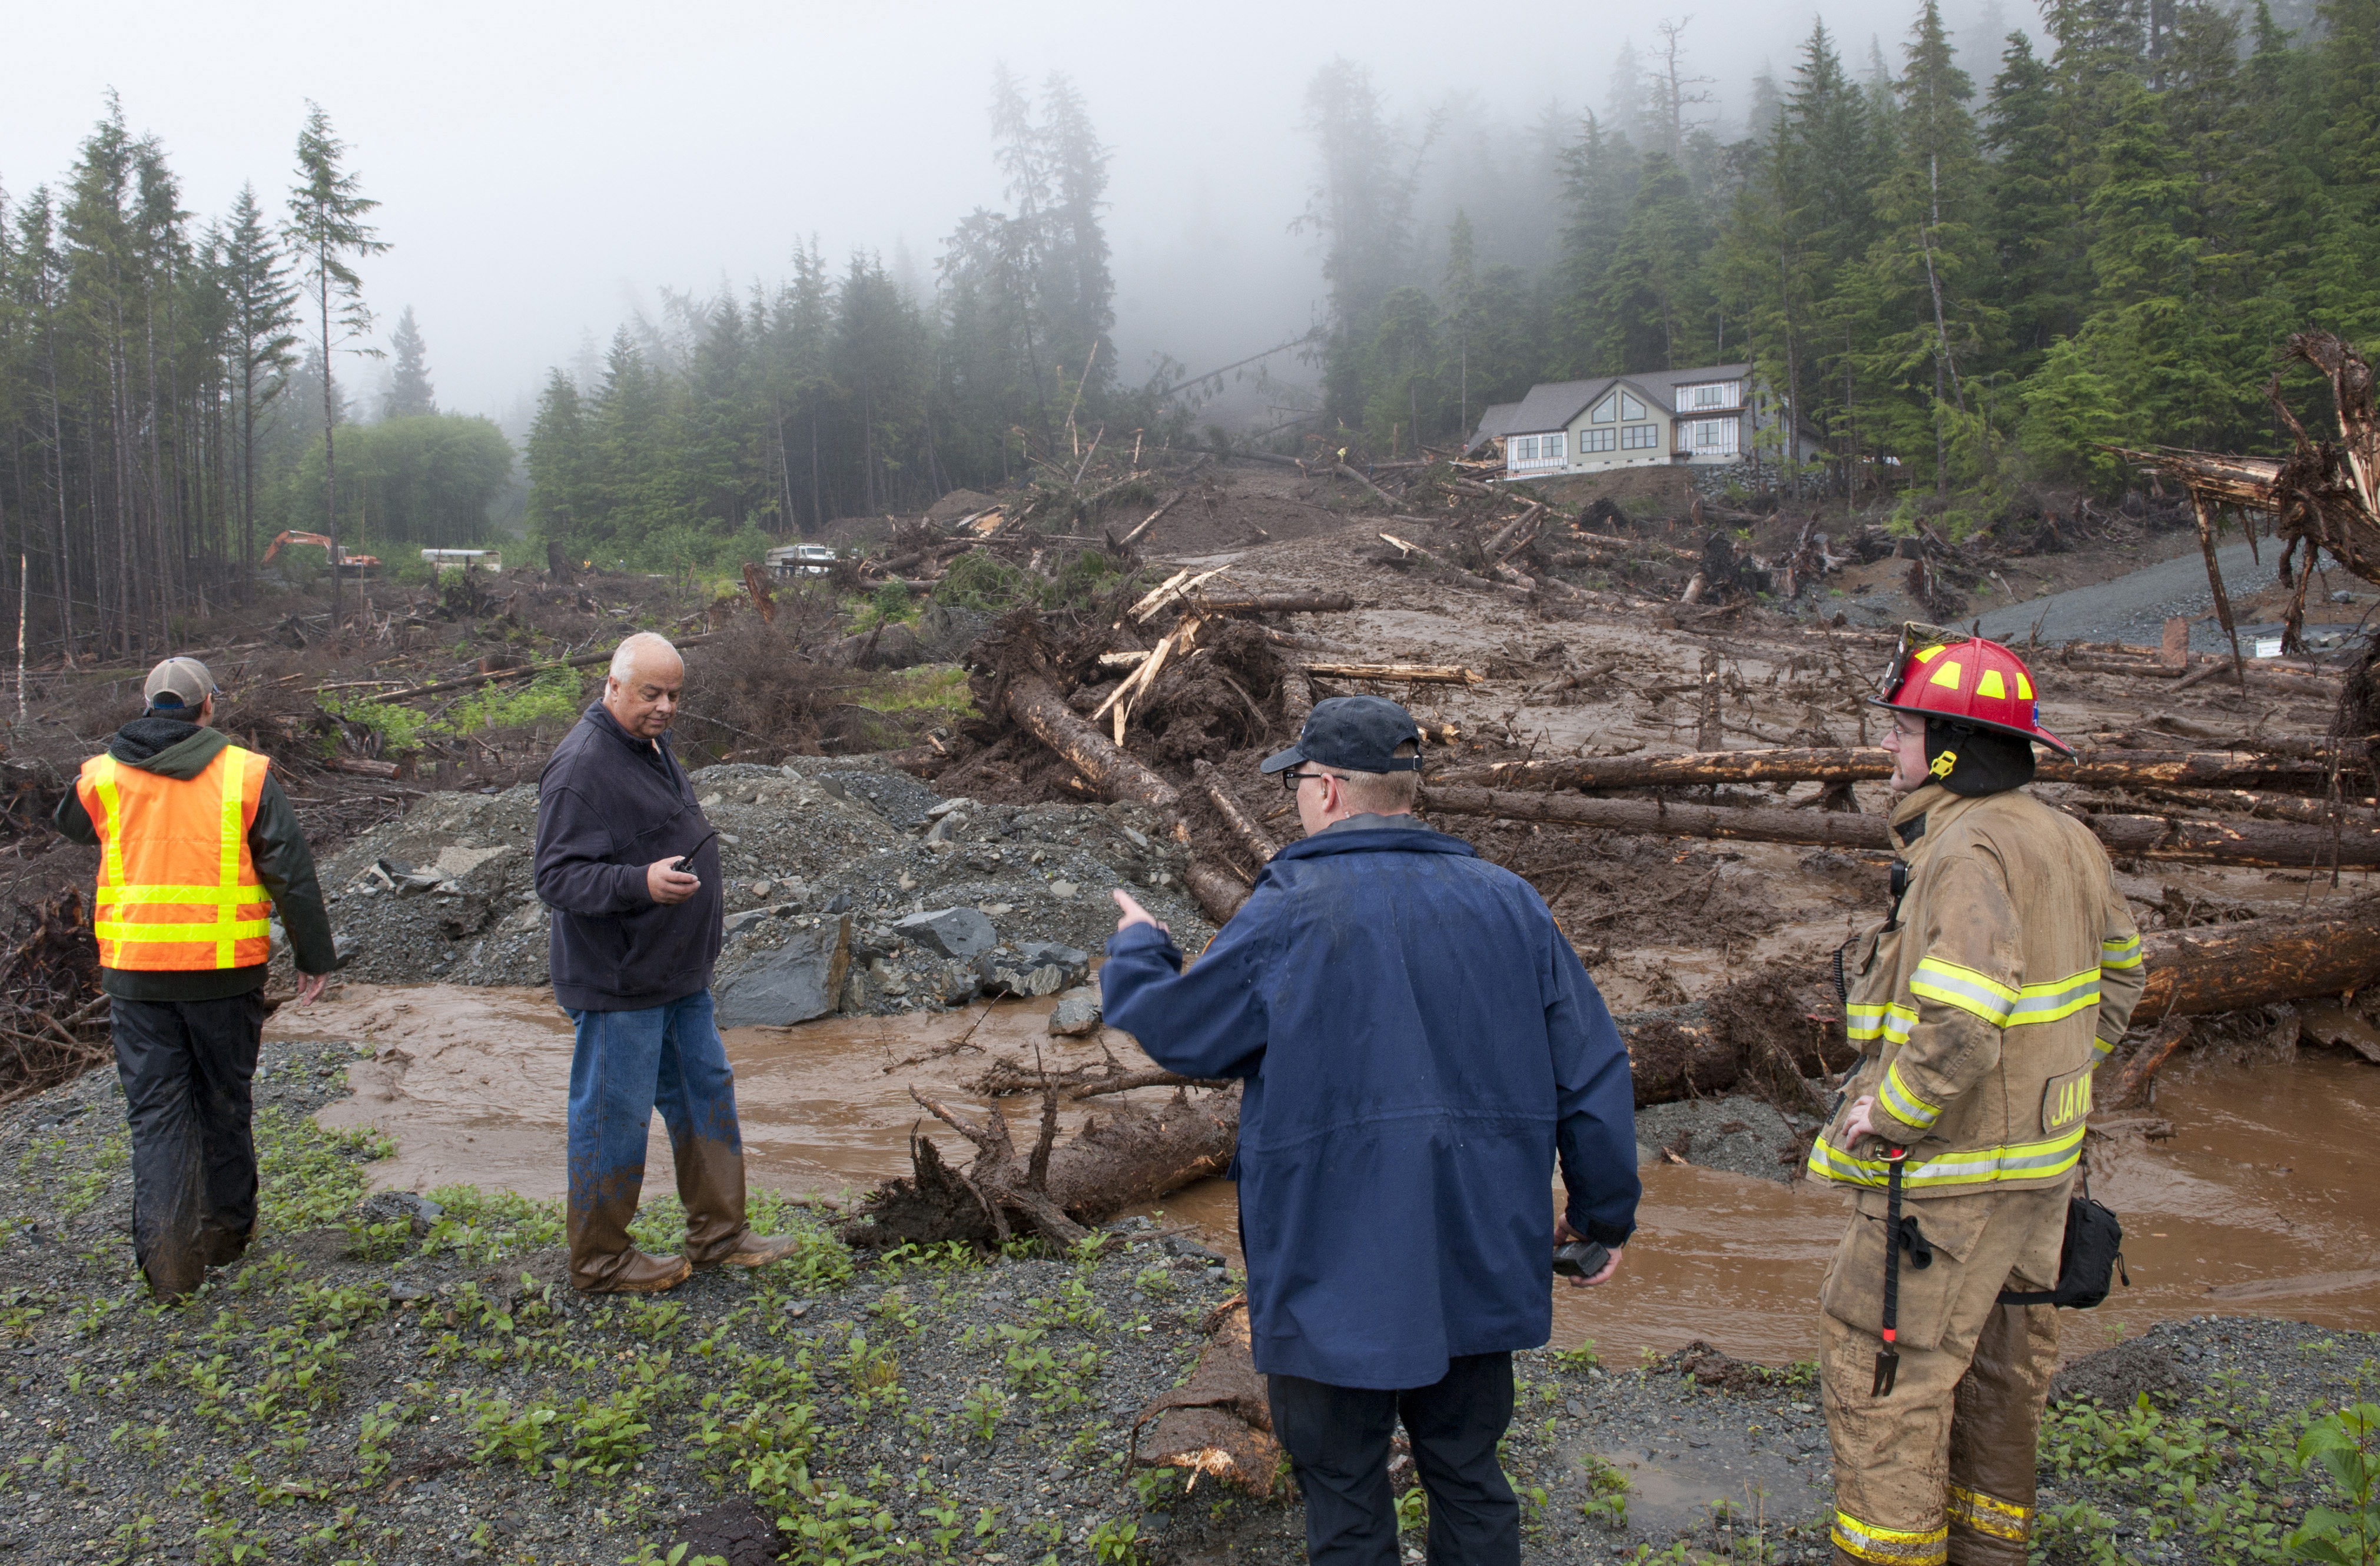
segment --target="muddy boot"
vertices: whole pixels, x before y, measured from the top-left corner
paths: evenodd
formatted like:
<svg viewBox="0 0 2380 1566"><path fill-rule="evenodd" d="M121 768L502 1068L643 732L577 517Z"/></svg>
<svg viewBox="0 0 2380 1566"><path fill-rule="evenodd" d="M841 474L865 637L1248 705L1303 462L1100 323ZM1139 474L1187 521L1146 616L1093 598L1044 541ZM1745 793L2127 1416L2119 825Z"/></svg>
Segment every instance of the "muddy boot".
<svg viewBox="0 0 2380 1566"><path fill-rule="evenodd" d="M690 1136L673 1147L680 1196L688 1220L684 1258L698 1270L722 1266L755 1268L781 1259L798 1249L801 1242L795 1238L754 1235L747 1227L744 1163L740 1149L720 1139Z"/></svg>
<svg viewBox="0 0 2380 1566"><path fill-rule="evenodd" d="M254 1225L238 1231L218 1228L202 1230L199 1243L200 1251L208 1268L226 1267L238 1262L254 1235Z"/></svg>
<svg viewBox="0 0 2380 1566"><path fill-rule="evenodd" d="M572 1207L567 1216L570 1280L575 1289L589 1293L649 1293L667 1291L685 1281L693 1270L684 1257L654 1258L637 1249L626 1233L627 1224L634 1215L634 1199L587 1209Z"/></svg>

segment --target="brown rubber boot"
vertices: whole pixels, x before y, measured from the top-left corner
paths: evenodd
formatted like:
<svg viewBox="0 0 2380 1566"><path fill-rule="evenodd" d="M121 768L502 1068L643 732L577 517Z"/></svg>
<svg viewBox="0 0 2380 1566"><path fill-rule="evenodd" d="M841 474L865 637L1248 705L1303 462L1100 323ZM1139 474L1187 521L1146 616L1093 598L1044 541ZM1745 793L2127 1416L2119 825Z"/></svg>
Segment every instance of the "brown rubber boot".
<svg viewBox="0 0 2380 1566"><path fill-rule="evenodd" d="M572 1208L567 1215L570 1280L575 1289L589 1293L650 1293L671 1290L689 1278L692 1269L684 1257L655 1258L641 1252L630 1242L626 1230L636 1209L634 1195L622 1201L614 1201L589 1209Z"/></svg>
<svg viewBox="0 0 2380 1566"><path fill-rule="evenodd" d="M798 1239L754 1235L747 1227L744 1162L740 1151L721 1140L696 1136L673 1146L678 1188L688 1223L684 1256L694 1269L705 1270L721 1266L754 1268L782 1259L800 1247Z"/></svg>

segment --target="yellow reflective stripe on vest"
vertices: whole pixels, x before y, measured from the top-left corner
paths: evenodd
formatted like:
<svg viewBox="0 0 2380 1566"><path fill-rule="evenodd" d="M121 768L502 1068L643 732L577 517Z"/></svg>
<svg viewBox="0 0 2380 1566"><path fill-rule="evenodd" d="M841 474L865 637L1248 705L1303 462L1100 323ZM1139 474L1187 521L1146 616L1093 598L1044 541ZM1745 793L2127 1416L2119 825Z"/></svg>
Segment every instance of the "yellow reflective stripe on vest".
<svg viewBox="0 0 2380 1566"><path fill-rule="evenodd" d="M2041 1141L1948 1152L1904 1171L1903 1186L1915 1190L1939 1190L1992 1184L1999 1182L2054 1178L2074 1168L2088 1125L2078 1123L2069 1131ZM1822 1137L1815 1142L1806 1165L1811 1175L1838 1183L1883 1189L1887 1183L1887 1163L1881 1159L1863 1159L1834 1147Z"/></svg>
<svg viewBox="0 0 2380 1566"><path fill-rule="evenodd" d="M1893 1530L1871 1524L1839 1511L1835 1514L1830 1536L1835 1546L1857 1560L1885 1566L1943 1566L1947 1560L1948 1524L1924 1531Z"/></svg>
<svg viewBox="0 0 2380 1566"><path fill-rule="evenodd" d="M219 850L220 901L217 905L217 966L235 966L235 919L240 898L239 865L243 833L242 808L246 765L246 754L235 749L224 756L221 829ZM264 932L269 936L269 922Z"/></svg>
<svg viewBox="0 0 2380 1566"><path fill-rule="evenodd" d="M1947 1510L1950 1523L1990 1536L2021 1545L2028 1541L2032 1529L2033 1510L1985 1493L1950 1484L1946 1492Z"/></svg>
<svg viewBox="0 0 2380 1566"><path fill-rule="evenodd" d="M1929 956L1921 960L1909 983L1912 994L1958 1007L1998 1027L2005 1027L2021 993L1978 972Z"/></svg>
<svg viewBox="0 0 2380 1566"><path fill-rule="evenodd" d="M2127 938L2107 938L2101 943L2101 969L2106 970L2121 969L2139 966L2143 960L2142 943L2138 935Z"/></svg>
<svg viewBox="0 0 2380 1566"><path fill-rule="evenodd" d="M1887 1111L1904 1123L1921 1130L1931 1127L1942 1113L1941 1109L1917 1097L1910 1088L1900 1071L1900 1062L1897 1061L1887 1072L1877 1095Z"/></svg>
<svg viewBox="0 0 2380 1566"><path fill-rule="evenodd" d="M222 889L214 884L202 885L143 885L98 889L98 905L141 905L182 904L215 906L221 898ZM261 905L270 903L270 895L260 884L238 889L252 895L237 900Z"/></svg>
<svg viewBox="0 0 2380 1566"><path fill-rule="evenodd" d="M1847 1036L1854 1043L1882 1038L1898 1043L1909 1038L1917 1020L1914 1010L1902 1004L1875 1005L1853 1003L1847 1008Z"/></svg>
<svg viewBox="0 0 2380 1566"><path fill-rule="evenodd" d="M2104 1062L2112 1053L2117 1046L2103 1038L2095 1038L2093 1065L2096 1065Z"/></svg>
<svg viewBox="0 0 2380 1566"><path fill-rule="evenodd" d="M103 897L110 888L122 889L126 879L121 844L121 801L115 780L116 763L111 754L97 758L91 779L107 819L100 825L103 851L99 890Z"/></svg>
<svg viewBox="0 0 2380 1566"><path fill-rule="evenodd" d="M2056 1021L2097 1005L2099 971L2094 968L2060 980L2023 986L2007 1026L2013 1026Z"/></svg>
<svg viewBox="0 0 2380 1566"><path fill-rule="evenodd" d="M1998 1028L2053 1022L2098 1004L2098 969L2013 989L1975 971L1932 957L1922 959L1909 983L1912 994L1955 1006Z"/></svg>

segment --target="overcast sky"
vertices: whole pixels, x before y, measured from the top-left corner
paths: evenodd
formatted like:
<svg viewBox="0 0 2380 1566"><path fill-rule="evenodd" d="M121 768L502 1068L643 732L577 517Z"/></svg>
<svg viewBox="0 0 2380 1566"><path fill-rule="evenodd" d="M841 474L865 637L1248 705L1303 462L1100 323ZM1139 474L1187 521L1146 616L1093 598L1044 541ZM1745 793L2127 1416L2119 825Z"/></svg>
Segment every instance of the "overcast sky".
<svg viewBox="0 0 2380 1566"><path fill-rule="evenodd" d="M1316 317L1322 288L1311 241L1287 232L1315 176L1311 147L1299 129L1305 80L1335 53L1365 64L1399 111L1468 90L1522 124L1549 104L1600 107L1621 37L1646 48L1662 16L1690 16L1692 63L1740 116L1745 84L1766 60L1781 75L1821 12L1855 71L1878 33L1895 67L1916 6L1904 0L1515 9L1415 4L1213 3L1194 6L1005 0L992 5L617 4L419 3L401 7L129 1L113 6L18 6L9 23L10 86L0 106L0 187L13 198L64 176L112 86L133 132L158 135L200 222L223 212L245 179L279 212L307 98L321 102L344 140L392 251L364 268L383 337L405 305L417 310L442 407L504 417L591 333L598 342L663 287L702 290L782 277L795 241L814 233L836 262L856 249L906 249L927 277L941 238L970 207L1002 203L987 142L990 77L999 60L1033 83L1053 70L1073 76L1112 156L1110 222L1124 377L1140 380L1157 348L1202 367L1294 334ZM1945 0L1951 25L1973 27L1991 0ZM1963 59L1981 83L1992 65ZM2033 17L2013 0L2009 24Z"/></svg>

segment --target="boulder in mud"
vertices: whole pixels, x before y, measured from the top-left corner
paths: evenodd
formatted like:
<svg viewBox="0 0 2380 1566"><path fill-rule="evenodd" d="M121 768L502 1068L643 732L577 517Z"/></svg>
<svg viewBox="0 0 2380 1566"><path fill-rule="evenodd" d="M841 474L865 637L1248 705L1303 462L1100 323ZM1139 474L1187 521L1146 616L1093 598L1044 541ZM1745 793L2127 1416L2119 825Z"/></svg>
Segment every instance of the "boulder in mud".
<svg viewBox="0 0 2380 1566"><path fill-rule="evenodd" d="M1061 995L1050 1016L1048 1027L1052 1037L1085 1037L1097 1033L1101 1026L1102 1014L1099 995L1095 989L1086 986L1069 990Z"/></svg>
<svg viewBox="0 0 2380 1566"><path fill-rule="evenodd" d="M1051 996L1080 983L1088 976L1088 956L1082 950L1053 942L1026 941L1014 953L1002 949L984 953L977 959L982 991L989 996Z"/></svg>
<svg viewBox="0 0 2380 1566"><path fill-rule="evenodd" d="M953 907L913 914L894 923L894 933L948 958L973 958L992 950L999 939L990 920L976 908Z"/></svg>
<svg viewBox="0 0 2380 1566"><path fill-rule="evenodd" d="M714 989L715 1023L721 1028L749 1026L787 1026L827 1014L838 1008L850 962L850 919L846 915L791 931L782 945L756 955L735 973L719 981Z"/></svg>

